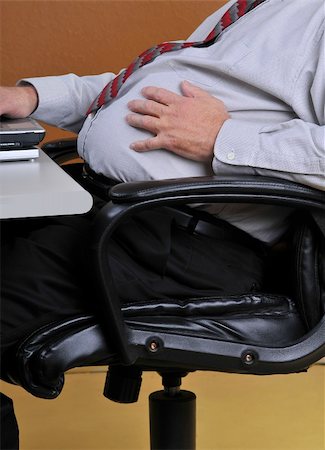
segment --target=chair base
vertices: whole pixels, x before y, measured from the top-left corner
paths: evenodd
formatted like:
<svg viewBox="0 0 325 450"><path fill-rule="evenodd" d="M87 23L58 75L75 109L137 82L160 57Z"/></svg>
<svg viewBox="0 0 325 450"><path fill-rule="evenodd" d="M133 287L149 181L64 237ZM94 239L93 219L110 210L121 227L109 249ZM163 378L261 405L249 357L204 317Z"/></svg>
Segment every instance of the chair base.
<svg viewBox="0 0 325 450"><path fill-rule="evenodd" d="M195 394L189 391L181 390L174 388L174 389L158 391L150 394L149 399L150 425L150 432L151 450L195 450L196 446L196 398Z"/></svg>

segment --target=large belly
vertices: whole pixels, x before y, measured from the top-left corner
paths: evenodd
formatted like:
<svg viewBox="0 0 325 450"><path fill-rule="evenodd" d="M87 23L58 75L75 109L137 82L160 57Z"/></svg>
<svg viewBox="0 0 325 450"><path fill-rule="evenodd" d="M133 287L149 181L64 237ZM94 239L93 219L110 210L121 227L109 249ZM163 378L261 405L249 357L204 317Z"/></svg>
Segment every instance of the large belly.
<svg viewBox="0 0 325 450"><path fill-rule="evenodd" d="M131 127L126 122L125 118L128 113L127 103L131 100L138 98L142 98L141 89L146 86L159 86L177 93L181 95L180 85L182 80L187 79L204 89L224 102L232 117L245 120L266 124L287 120L293 114L286 105L279 106L279 102L271 96L252 85L251 89L243 88L243 84L234 77L226 76L229 69L227 59L222 53L219 59L215 54L211 60L210 49L202 49L197 53L198 49L188 48L180 54L173 52L162 55L153 62L136 71L121 88L117 98L107 106L98 111L94 119L87 119L79 137L79 150L81 155L92 167L97 172L113 178L126 181L209 175L213 172L209 164L187 160L163 149L142 153L137 153L129 148L132 142L145 139L152 136L149 132Z"/></svg>
<svg viewBox="0 0 325 450"><path fill-rule="evenodd" d="M93 119L88 119L79 137L79 152L95 171L111 178L124 181L158 179L179 177L208 175L212 173L211 164L196 162L183 158L163 149L159 149L143 153L138 153L129 148L131 143L139 140L143 140L153 136L150 132L132 127L126 123L125 117L129 112L126 104L132 99L142 97L140 92L142 87L150 85L158 85L157 73L136 82L133 87L124 93L108 106L102 108ZM164 80L163 74L159 74L159 85L178 93L180 81L178 77L169 77Z"/></svg>

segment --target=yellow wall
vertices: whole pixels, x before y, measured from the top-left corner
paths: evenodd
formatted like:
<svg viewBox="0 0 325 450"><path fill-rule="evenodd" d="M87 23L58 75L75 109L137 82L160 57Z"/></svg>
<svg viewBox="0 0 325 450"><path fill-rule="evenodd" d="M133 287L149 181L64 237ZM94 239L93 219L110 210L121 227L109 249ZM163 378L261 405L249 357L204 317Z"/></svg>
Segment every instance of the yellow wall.
<svg viewBox="0 0 325 450"><path fill-rule="evenodd" d="M81 75L95 74L107 71L117 71L124 67L137 55L152 45L167 40L181 39L187 37L202 20L223 4L226 0L197 0L193 1L181 0L124 0L120 1L110 0L30 0L17 1L9 0L0 0L1 28L1 65L0 82L4 85L13 85L20 77L62 74L72 72ZM47 138L56 137L57 132L49 129Z"/></svg>

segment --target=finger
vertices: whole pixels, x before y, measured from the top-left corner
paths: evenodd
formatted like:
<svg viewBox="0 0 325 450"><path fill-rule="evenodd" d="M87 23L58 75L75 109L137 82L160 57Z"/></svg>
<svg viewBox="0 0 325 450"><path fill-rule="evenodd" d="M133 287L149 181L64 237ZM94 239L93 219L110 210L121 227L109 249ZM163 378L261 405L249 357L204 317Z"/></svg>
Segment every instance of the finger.
<svg viewBox="0 0 325 450"><path fill-rule="evenodd" d="M194 85L189 82L185 80L181 82L181 89L184 96L189 97L211 97L211 94L199 87Z"/></svg>
<svg viewBox="0 0 325 450"><path fill-rule="evenodd" d="M136 99L129 102L128 105L129 109L133 112L152 116L159 117L164 114L166 107L166 106L156 102L152 100L140 100Z"/></svg>
<svg viewBox="0 0 325 450"><path fill-rule="evenodd" d="M167 148L162 140L157 135L156 137L141 141L138 141L131 144L130 147L133 150L140 153L142 152L146 152L159 149L163 149L170 152L187 159L196 160L200 160L196 155L188 152L178 148Z"/></svg>
<svg viewBox="0 0 325 450"><path fill-rule="evenodd" d="M138 141L131 144L130 147L131 149L136 151L139 152L144 152L148 151L155 150L162 148L161 142L160 138L156 136L157 137L147 139L142 141Z"/></svg>
<svg viewBox="0 0 325 450"><path fill-rule="evenodd" d="M167 106L171 104L173 104L177 102L181 99L181 96L169 90L162 88L150 86L149 86L142 89L141 92L146 99L150 99Z"/></svg>
<svg viewBox="0 0 325 450"><path fill-rule="evenodd" d="M126 120L128 124L134 127L144 129L151 132L155 134L157 134L159 129L159 119L148 115L134 114L129 114L126 116Z"/></svg>

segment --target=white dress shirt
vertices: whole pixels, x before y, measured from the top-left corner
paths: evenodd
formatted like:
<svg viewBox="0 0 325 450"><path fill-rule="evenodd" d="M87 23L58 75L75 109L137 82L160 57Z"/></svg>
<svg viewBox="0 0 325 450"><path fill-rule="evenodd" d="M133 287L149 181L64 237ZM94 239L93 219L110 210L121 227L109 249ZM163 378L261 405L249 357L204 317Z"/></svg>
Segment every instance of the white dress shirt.
<svg viewBox="0 0 325 450"><path fill-rule="evenodd" d="M39 95L39 105L33 117L54 125L78 132L78 152L94 170L111 178L126 181L143 180L219 174L231 174L239 177L243 174L266 175L287 179L325 190L325 119L324 0L267 0L225 30L213 45L205 48L189 48L161 55L152 62L133 73L121 88L117 98L93 115L85 118L86 109L101 90L115 75L110 73L95 76L79 77L73 74L51 77L25 79L36 87ZM201 87L224 102L231 116L223 125L216 139L213 164L190 161L163 149L139 154L129 148L131 143L151 136L150 132L129 126L124 119L128 112L127 103L132 99L141 98L141 88L150 85L163 87L180 94L180 84L183 79ZM220 205L209 210L265 242L273 242L284 232L289 209L264 205L253 207L249 205ZM206 19L187 40L192 41L203 40L235 0L231 1Z"/></svg>

